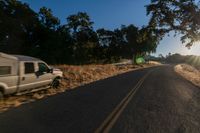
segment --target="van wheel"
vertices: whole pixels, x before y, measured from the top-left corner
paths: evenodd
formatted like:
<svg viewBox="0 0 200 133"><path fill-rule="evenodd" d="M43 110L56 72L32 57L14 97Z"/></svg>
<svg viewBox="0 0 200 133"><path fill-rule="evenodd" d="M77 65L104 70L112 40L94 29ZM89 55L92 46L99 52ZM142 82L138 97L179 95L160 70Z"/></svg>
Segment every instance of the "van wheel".
<svg viewBox="0 0 200 133"><path fill-rule="evenodd" d="M0 100L3 100L4 96L2 91L0 91Z"/></svg>
<svg viewBox="0 0 200 133"><path fill-rule="evenodd" d="M57 78L53 80L51 87L55 89L57 89L59 87L60 83L60 82L59 78Z"/></svg>

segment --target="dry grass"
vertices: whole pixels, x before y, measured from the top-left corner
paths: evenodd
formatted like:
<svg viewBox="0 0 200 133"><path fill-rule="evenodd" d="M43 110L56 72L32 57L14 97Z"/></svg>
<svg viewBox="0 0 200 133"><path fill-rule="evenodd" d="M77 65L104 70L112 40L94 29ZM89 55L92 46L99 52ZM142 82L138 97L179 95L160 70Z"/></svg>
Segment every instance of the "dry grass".
<svg viewBox="0 0 200 133"><path fill-rule="evenodd" d="M181 75L181 76L190 81L194 84L200 87L200 70L197 69L189 65L185 64L180 64L175 66L175 71Z"/></svg>
<svg viewBox="0 0 200 133"><path fill-rule="evenodd" d="M54 89L50 88L51 89L43 90L38 92L30 93L25 95L15 96L11 96L7 97L2 101L0 101L0 112L3 112L13 107L17 107L25 103L33 102L34 101L53 95L64 92L67 90L73 89L79 86L81 86L95 81L116 75L133 70L135 69L147 67L156 65L154 64L156 63L148 63L150 64L138 65L125 65L117 66L109 64L107 65L85 65L81 66L63 65L56 65L53 67L60 68L64 73L64 77L62 81L61 85L58 89Z"/></svg>
<svg viewBox="0 0 200 133"><path fill-rule="evenodd" d="M161 65L161 63L159 62L154 61L150 61L147 63L157 65Z"/></svg>
<svg viewBox="0 0 200 133"><path fill-rule="evenodd" d="M65 88L71 88L71 89L78 86L82 85L98 80L102 79L119 74L135 69L141 67L139 66L134 66L130 65L122 66L117 66L119 67L112 65L92 65L76 66L61 65L57 66L54 66L61 69L64 73L64 78L62 84Z"/></svg>

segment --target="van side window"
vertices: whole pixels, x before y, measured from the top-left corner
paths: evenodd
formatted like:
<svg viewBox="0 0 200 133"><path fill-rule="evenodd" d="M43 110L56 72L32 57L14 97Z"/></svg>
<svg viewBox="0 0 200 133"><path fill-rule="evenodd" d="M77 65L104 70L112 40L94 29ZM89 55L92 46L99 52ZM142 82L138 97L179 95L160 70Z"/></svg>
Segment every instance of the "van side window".
<svg viewBox="0 0 200 133"><path fill-rule="evenodd" d="M7 75L11 74L11 66L0 66L0 76L3 75Z"/></svg>
<svg viewBox="0 0 200 133"><path fill-rule="evenodd" d="M34 67L34 63L24 63L25 69L25 74L28 74L35 73Z"/></svg>
<svg viewBox="0 0 200 133"><path fill-rule="evenodd" d="M43 63L38 63L39 71L40 72L48 72L49 70L49 68Z"/></svg>

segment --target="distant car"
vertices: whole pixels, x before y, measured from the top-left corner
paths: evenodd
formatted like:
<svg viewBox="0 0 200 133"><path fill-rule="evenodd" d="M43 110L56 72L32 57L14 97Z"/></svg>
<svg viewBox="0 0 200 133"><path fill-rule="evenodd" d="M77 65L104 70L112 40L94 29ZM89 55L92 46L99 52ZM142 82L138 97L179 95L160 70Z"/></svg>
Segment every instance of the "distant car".
<svg viewBox="0 0 200 133"><path fill-rule="evenodd" d="M0 54L0 97L1 99L4 95L13 94L25 93L39 90L51 87L56 88L58 87L60 83L60 79L62 78L63 74L63 72L59 69L50 68L45 62L39 59L27 56L17 55L12 55L1 53Z"/></svg>

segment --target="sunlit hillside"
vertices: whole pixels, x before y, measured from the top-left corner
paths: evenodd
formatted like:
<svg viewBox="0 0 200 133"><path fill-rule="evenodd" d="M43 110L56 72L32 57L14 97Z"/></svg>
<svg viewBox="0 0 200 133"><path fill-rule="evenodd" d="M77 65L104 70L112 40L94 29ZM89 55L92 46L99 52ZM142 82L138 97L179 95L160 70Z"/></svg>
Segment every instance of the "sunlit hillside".
<svg viewBox="0 0 200 133"><path fill-rule="evenodd" d="M169 63L186 63L195 67L198 69L200 69L200 56L190 55L183 56L183 55L178 54L174 54L169 56L166 58L166 61Z"/></svg>

